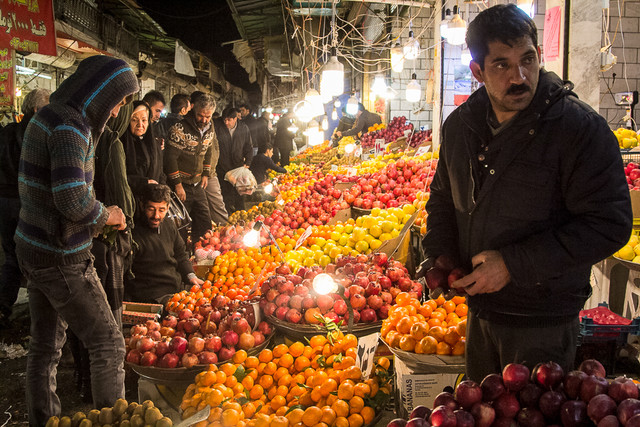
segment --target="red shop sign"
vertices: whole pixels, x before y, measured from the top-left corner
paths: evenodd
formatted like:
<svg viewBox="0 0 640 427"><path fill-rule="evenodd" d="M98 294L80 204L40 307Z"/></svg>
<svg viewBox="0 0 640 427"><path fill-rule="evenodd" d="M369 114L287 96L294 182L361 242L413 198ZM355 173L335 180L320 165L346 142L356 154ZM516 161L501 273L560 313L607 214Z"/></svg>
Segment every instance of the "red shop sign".
<svg viewBox="0 0 640 427"><path fill-rule="evenodd" d="M0 50L0 107L13 106L14 88L14 59L13 50L6 48Z"/></svg>
<svg viewBox="0 0 640 427"><path fill-rule="evenodd" d="M53 6L52 0L0 0L0 46L7 47L20 51L25 51L47 55L57 56Z"/></svg>

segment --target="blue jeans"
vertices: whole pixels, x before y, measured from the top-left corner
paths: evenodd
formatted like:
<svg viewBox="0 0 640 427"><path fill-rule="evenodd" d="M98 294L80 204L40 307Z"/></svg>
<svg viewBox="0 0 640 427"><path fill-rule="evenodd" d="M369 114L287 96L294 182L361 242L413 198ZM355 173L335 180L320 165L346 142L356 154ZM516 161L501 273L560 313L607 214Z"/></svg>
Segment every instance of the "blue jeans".
<svg viewBox="0 0 640 427"><path fill-rule="evenodd" d="M2 247L5 257L5 261L0 271L0 314L9 315L17 298L21 282L22 277L16 256L15 247L14 236L19 217L20 206L20 202L19 198L10 198L0 197L0 238L2 242Z"/></svg>
<svg viewBox="0 0 640 427"><path fill-rule="evenodd" d="M56 393L56 373L66 336L65 332L68 326L89 351L93 401L95 409L112 406L118 398L124 398L124 373L123 365L125 354L124 338L109 307L105 293L99 281L91 259L78 264L49 267L36 267L21 261L20 266L27 279L31 320L31 338L27 363L27 402L30 426L44 426L50 416L59 416L61 411L60 401Z"/></svg>

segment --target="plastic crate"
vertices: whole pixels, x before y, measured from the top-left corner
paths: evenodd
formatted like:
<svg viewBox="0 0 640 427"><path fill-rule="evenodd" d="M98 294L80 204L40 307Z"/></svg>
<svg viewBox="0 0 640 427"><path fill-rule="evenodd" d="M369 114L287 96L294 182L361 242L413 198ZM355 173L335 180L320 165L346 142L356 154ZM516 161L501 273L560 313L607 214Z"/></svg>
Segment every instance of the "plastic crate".
<svg viewBox="0 0 640 427"><path fill-rule="evenodd" d="M630 149L622 149L621 151L621 155L623 162L623 163L626 166L629 162L633 162L639 165L640 161L640 152L633 150L635 151L630 151Z"/></svg>
<svg viewBox="0 0 640 427"><path fill-rule="evenodd" d="M628 325L604 325L596 324L593 319L585 316L583 316L580 322L579 343L615 341L618 345L623 345L627 340L628 334L636 335L640 335L640 318L636 318ZM606 303L602 303L597 306L609 307Z"/></svg>

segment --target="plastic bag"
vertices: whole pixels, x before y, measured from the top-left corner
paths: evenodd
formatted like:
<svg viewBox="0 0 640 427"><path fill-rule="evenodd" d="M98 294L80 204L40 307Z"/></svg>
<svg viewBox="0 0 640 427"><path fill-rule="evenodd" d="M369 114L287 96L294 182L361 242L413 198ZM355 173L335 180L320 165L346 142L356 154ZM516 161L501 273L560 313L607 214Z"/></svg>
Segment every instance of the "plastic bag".
<svg viewBox="0 0 640 427"><path fill-rule="evenodd" d="M186 208L175 192L171 190L171 199L168 208L167 217L173 220L175 224L177 229L180 230L187 227L191 224L192 220Z"/></svg>
<svg viewBox="0 0 640 427"><path fill-rule="evenodd" d="M257 182L255 178L249 169L243 166L229 171L225 175L225 180L234 185L239 194L244 195L251 195L257 187Z"/></svg>

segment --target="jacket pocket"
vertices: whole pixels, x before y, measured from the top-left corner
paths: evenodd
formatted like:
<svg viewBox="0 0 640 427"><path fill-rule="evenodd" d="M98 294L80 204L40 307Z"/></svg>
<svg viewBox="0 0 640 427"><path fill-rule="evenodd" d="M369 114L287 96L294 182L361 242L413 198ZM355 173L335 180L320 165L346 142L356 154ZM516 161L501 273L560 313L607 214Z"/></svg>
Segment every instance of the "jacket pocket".
<svg viewBox="0 0 640 427"><path fill-rule="evenodd" d="M500 216L530 221L540 221L548 219L552 208L552 201L554 196L553 185L556 169L531 162L518 161L511 164L502 176L496 188L500 195L496 199L499 204L498 212Z"/></svg>

